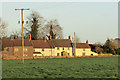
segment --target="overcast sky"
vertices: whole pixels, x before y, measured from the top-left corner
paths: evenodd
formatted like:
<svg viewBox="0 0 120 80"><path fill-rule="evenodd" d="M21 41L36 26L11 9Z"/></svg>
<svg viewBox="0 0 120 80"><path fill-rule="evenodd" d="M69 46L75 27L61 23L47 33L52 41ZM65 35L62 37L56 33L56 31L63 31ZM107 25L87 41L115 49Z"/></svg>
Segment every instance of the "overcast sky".
<svg viewBox="0 0 120 80"><path fill-rule="evenodd" d="M18 22L20 19L20 11L16 11L13 9L18 8L30 8L30 10L24 12L24 18L26 21L26 17L32 12L30 11L37 11L39 12L41 16L43 16L46 20L57 19L61 27L63 27L64 38L68 38L69 34L70 35L73 37L75 31L76 33L76 35L80 38L81 42L85 42L87 39L91 43L99 42L104 43L107 38L108 37L113 39L118 37L118 3L116 2L71 2L73 3L67 2L50 2L52 3L46 2L25 2L22 3L18 2L5 2L3 3L2 4L2 18L8 25L8 31L9 33L16 30L21 29L21 25L17 24L17 20Z"/></svg>

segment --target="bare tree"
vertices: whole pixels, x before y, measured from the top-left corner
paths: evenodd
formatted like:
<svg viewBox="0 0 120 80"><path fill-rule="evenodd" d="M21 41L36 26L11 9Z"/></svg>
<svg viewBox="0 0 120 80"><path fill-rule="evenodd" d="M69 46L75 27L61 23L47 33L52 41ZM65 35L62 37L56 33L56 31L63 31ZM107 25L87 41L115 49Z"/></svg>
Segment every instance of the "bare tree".
<svg viewBox="0 0 120 80"><path fill-rule="evenodd" d="M7 30L6 32L7 24L6 23L2 21L1 23L0 21L0 37L1 39L6 36Z"/></svg>
<svg viewBox="0 0 120 80"><path fill-rule="evenodd" d="M43 29L44 31L44 35L47 35L49 37L50 34L52 37L52 39L62 39L63 37L63 30L61 26L59 25L57 20L55 19L53 20L51 20L47 23Z"/></svg>
<svg viewBox="0 0 120 80"><path fill-rule="evenodd" d="M25 28L24 29L27 37L30 33L33 40L34 39L43 39L44 36L49 36L50 34L50 30L51 28L50 27L52 26L52 31L55 37L55 39L59 39L63 38L63 34L62 30L63 30L61 26L59 25L57 20L56 19L52 20L51 20L47 22L47 20L46 20L41 16L40 16L38 12L34 11L30 14L31 15L27 17L29 22L28 25L27 24Z"/></svg>

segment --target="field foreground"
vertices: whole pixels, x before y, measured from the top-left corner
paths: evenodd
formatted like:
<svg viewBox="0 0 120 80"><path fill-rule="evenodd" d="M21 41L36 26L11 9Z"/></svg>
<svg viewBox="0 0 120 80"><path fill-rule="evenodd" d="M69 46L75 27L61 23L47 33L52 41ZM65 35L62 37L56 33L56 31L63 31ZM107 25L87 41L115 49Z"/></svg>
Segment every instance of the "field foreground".
<svg viewBox="0 0 120 80"><path fill-rule="evenodd" d="M60 58L42 59L26 59L24 64L22 64L22 60L2 60L2 77L5 78L117 78L118 74L118 57L82 57L80 58Z"/></svg>

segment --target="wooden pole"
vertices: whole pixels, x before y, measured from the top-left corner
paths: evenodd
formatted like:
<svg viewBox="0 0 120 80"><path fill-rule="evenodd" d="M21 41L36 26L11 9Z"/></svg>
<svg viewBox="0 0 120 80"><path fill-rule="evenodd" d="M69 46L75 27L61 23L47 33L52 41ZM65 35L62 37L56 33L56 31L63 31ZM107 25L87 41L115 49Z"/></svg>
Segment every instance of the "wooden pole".
<svg viewBox="0 0 120 80"><path fill-rule="evenodd" d="M21 13L22 25L22 44L23 52L23 56L22 61L24 65L24 38L23 25L23 21L24 23L23 18L23 9L21 9Z"/></svg>
<svg viewBox="0 0 120 80"><path fill-rule="evenodd" d="M23 26L24 22L23 17L23 10L30 10L28 9L14 9L17 10L21 10L21 16L22 28L22 51L23 49L22 53L23 52L22 62L24 65L24 37Z"/></svg>
<svg viewBox="0 0 120 80"><path fill-rule="evenodd" d="M76 33L74 31L74 56L76 56Z"/></svg>

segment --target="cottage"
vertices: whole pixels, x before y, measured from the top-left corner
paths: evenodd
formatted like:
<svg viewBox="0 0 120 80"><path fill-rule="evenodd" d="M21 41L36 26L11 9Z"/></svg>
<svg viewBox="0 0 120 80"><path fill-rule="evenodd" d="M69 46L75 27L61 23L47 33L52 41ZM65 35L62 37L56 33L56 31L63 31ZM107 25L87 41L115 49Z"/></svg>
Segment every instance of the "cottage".
<svg viewBox="0 0 120 80"><path fill-rule="evenodd" d="M74 55L79 56L97 56L98 54L94 52L91 51L91 48L88 43L76 43L76 54Z"/></svg>
<svg viewBox="0 0 120 80"><path fill-rule="evenodd" d="M52 39L51 41L54 45L55 49L54 47L54 51L53 56L72 56L72 44L70 39Z"/></svg>
<svg viewBox="0 0 120 80"><path fill-rule="evenodd" d="M2 42L3 54L7 54L5 55L10 56L22 57L23 55L22 41L21 39L3 39ZM32 57L33 55L32 56L33 52L33 47L30 40L29 39L25 39L24 42L24 57Z"/></svg>
<svg viewBox="0 0 120 80"><path fill-rule="evenodd" d="M32 57L33 55L33 46L32 45L31 40L28 39L24 39L24 57ZM14 55L17 56L22 57L23 56L22 52L23 52L22 44L22 40L20 39L15 39L13 40L14 44L13 42L14 46Z"/></svg>
<svg viewBox="0 0 120 80"><path fill-rule="evenodd" d="M52 47L50 45L48 40L32 40L32 44L34 49L33 50L33 56L52 56L52 48L51 50Z"/></svg>
<svg viewBox="0 0 120 80"><path fill-rule="evenodd" d="M3 49L2 54L3 54L7 56L13 56L14 54L14 53L13 40L9 39L2 39L2 51Z"/></svg>

